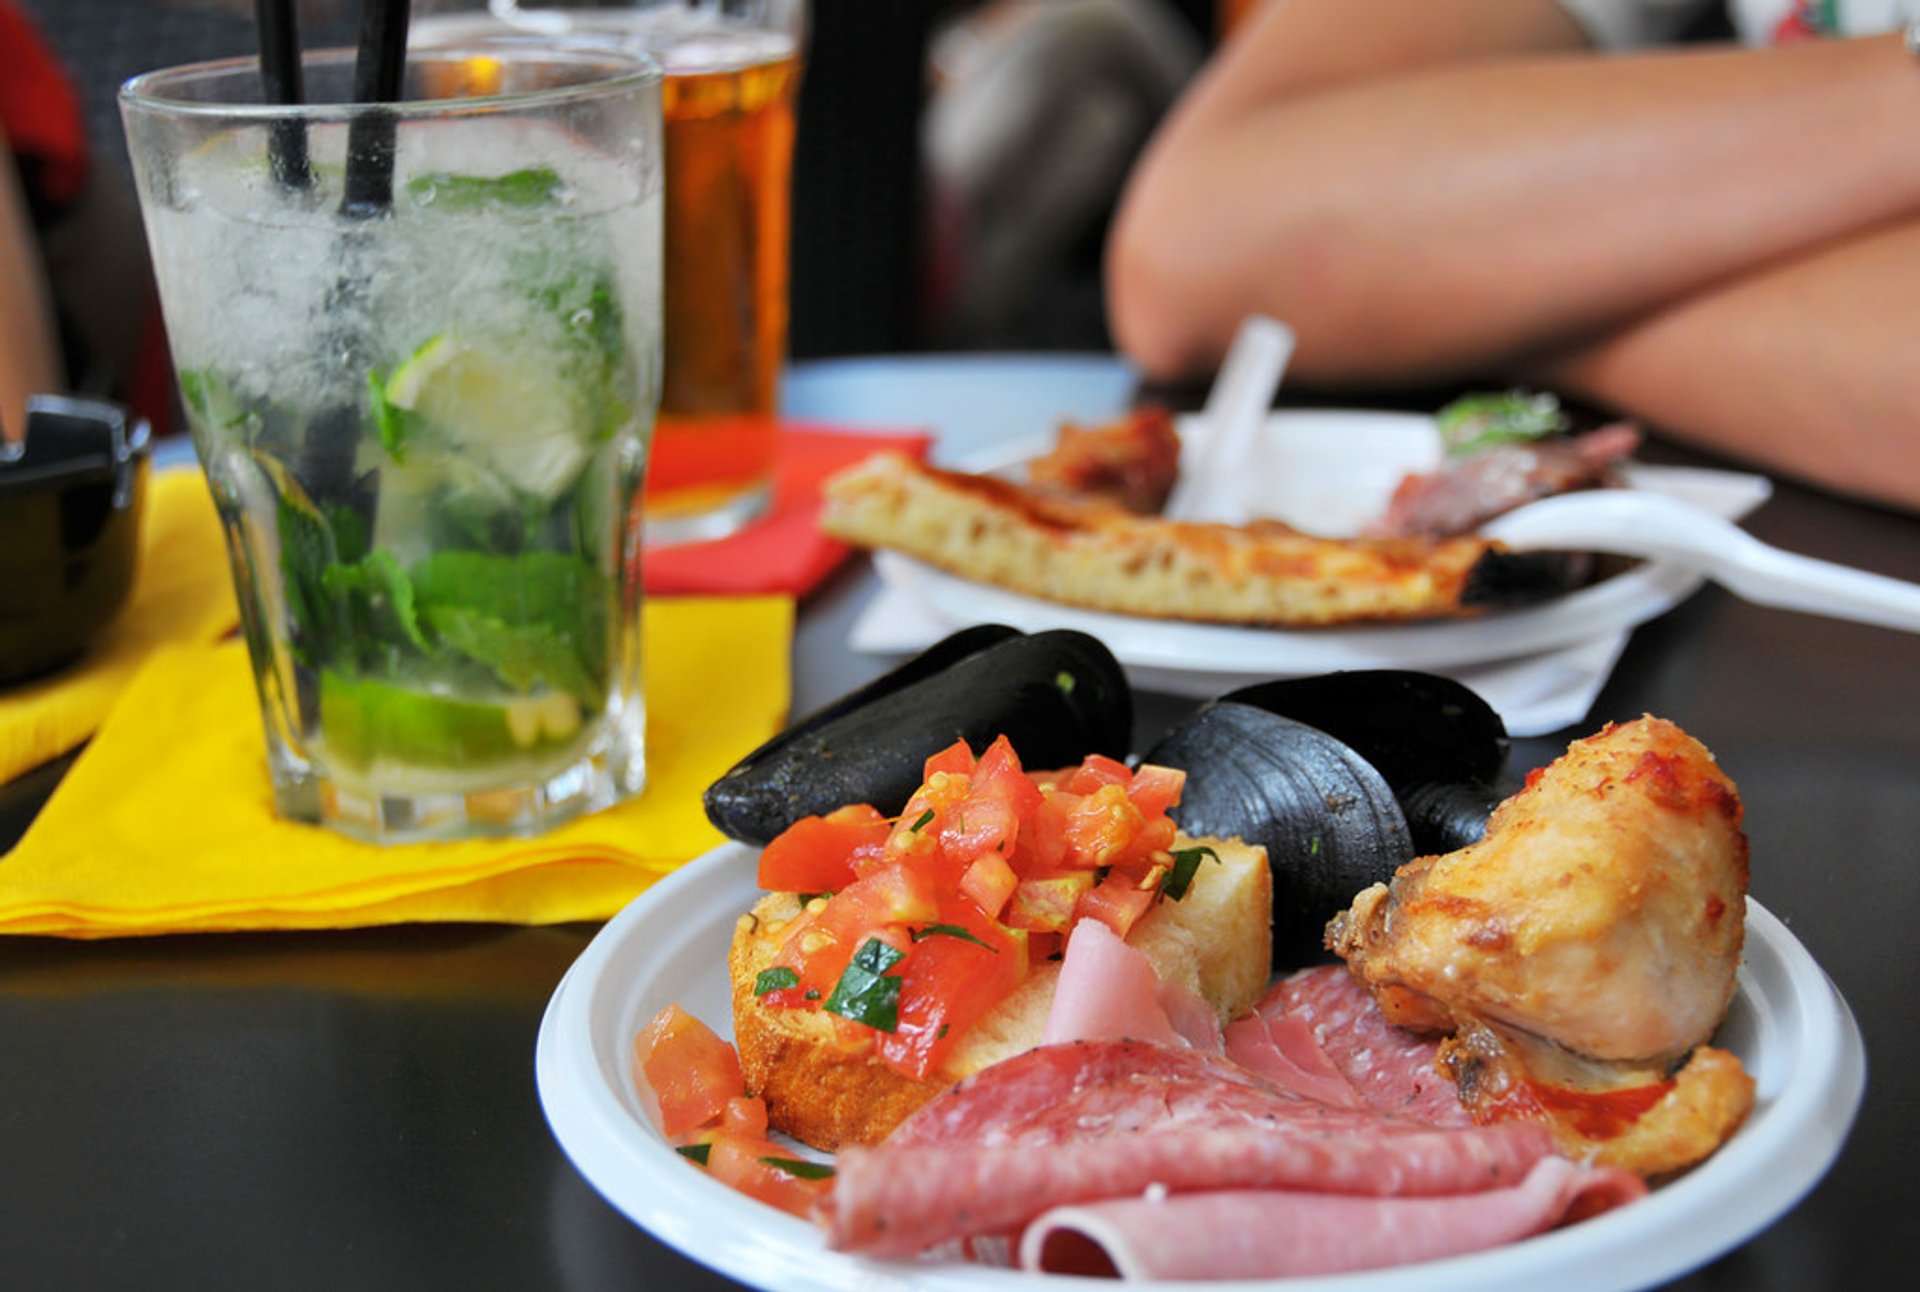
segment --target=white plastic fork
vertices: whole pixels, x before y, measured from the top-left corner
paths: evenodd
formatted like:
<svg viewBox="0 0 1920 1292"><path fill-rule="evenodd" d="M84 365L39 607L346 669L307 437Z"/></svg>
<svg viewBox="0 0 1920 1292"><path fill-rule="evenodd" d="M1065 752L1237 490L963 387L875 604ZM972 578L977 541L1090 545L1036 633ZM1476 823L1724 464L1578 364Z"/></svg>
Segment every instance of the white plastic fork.
<svg viewBox="0 0 1920 1292"><path fill-rule="evenodd" d="M1255 457L1254 447L1294 347L1295 335L1286 325L1262 314L1246 318L1235 336L1199 417L1188 422L1178 476L1162 513L1175 520L1241 523L1248 519L1249 468Z"/></svg>
<svg viewBox="0 0 1920 1292"><path fill-rule="evenodd" d="M1520 550L1560 550L1605 552L1670 562L1696 571L1758 604L1920 633L1920 586L1769 546L1727 520L1672 497L1647 491L1598 489L1561 495L1522 506L1482 526L1481 533Z"/></svg>

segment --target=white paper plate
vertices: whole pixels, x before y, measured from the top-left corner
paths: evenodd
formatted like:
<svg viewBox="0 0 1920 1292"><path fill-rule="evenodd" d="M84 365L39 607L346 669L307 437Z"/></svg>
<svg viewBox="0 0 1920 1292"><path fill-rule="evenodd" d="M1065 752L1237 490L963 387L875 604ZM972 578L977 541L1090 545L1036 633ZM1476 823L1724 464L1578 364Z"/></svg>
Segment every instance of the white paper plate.
<svg viewBox="0 0 1920 1292"><path fill-rule="evenodd" d="M570 969L549 1003L538 1037L536 1071L540 1100L559 1143L583 1176L619 1211L689 1258L764 1289L1049 1290L1097 1282L942 1262L879 1262L828 1251L814 1228L715 1182L675 1152L643 1115L631 1079L633 1037L660 1008L675 1001L726 1036L731 1032L725 956L737 916L757 899L755 850L731 843L695 861L641 896L602 930ZM1792 1207L1830 1167L1858 1110L1864 1082L1864 1052L1853 1017L1825 974L1779 921L1751 900L1738 994L1718 1042L1739 1055L1758 1084L1755 1108L1746 1125L1708 1163L1643 1200L1595 1219L1486 1253L1340 1277L1239 1283L1233 1286L1291 1292L1617 1292L1669 1280L1742 1243ZM1196 1290L1221 1284L1179 1284Z"/></svg>
<svg viewBox="0 0 1920 1292"><path fill-rule="evenodd" d="M1169 675L1199 674L1224 686L1257 679L1357 668L1450 669L1540 654L1627 630L1670 609L1702 584L1699 574L1669 563L1647 563L1548 603L1469 620L1329 629L1265 629L1162 620L1078 609L960 578L895 552L876 553L876 570L889 586L947 623L1001 622L1026 631L1073 627L1100 638L1141 685ZM1272 483L1260 512L1312 533L1346 537L1383 512L1394 487L1407 472L1431 470L1440 460L1438 433L1432 418L1408 414L1338 410L1298 410L1272 415L1251 470ZM1626 472L1630 487L1676 495L1729 519L1739 519L1766 499L1771 487L1763 477L1714 470L1634 465ZM967 464L972 471L1014 470L1046 446L1028 442Z"/></svg>

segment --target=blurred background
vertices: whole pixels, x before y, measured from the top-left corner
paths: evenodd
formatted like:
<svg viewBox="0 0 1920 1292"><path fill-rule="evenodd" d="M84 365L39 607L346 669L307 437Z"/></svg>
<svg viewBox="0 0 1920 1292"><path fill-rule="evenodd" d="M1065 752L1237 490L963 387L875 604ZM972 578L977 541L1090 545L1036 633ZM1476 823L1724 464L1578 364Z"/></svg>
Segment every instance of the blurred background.
<svg viewBox="0 0 1920 1292"><path fill-rule="evenodd" d="M1097 351L1108 348L1099 274L1101 245L1123 178L1157 121L1249 0L813 0L795 162L790 356L796 359L923 350ZM76 89L91 155L84 195L61 211L38 213L73 389L127 398L167 426L167 378L114 94L125 78L159 66L254 52L253 0L16 0ZM298 0L302 41L309 47L353 44L359 5L353 0Z"/></svg>

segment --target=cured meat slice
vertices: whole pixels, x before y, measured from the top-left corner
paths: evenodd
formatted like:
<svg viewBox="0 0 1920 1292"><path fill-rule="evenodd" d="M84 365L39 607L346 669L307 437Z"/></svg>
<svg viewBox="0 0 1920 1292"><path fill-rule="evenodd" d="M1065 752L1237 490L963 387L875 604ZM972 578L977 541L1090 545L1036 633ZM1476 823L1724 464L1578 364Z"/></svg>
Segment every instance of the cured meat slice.
<svg viewBox="0 0 1920 1292"><path fill-rule="evenodd" d="M1241 1019L1228 1029L1227 1055L1238 1063L1264 1073L1277 1064L1297 1065L1307 1061L1296 1030L1304 1025L1320 1053L1366 1106L1435 1127L1472 1125L1453 1082L1437 1064L1441 1038L1427 1038L1387 1022L1367 988L1342 964L1305 969L1283 979L1258 1003L1249 1019L1264 1021L1257 1025ZM1284 1052L1278 1060L1269 1050L1268 1038Z"/></svg>
<svg viewBox="0 0 1920 1292"><path fill-rule="evenodd" d="M1335 1107L1362 1108L1367 1106L1360 1093L1329 1057L1306 1018L1279 1012L1263 1013L1257 1010L1234 1022L1225 1030L1224 1045L1228 1057L1291 1092Z"/></svg>
<svg viewBox="0 0 1920 1292"><path fill-rule="evenodd" d="M1055 1209L1040 1216L1021 1236L1020 1264L1030 1271L1075 1274L1116 1274L1127 1279L1192 1280L1299 1277L1392 1266L1489 1249L1634 1200L1647 1191L1639 1177L1620 1169L1583 1167L1561 1157L1545 1157L1514 1186L1440 1198L1373 1198L1270 1190L1154 1195Z"/></svg>
<svg viewBox="0 0 1920 1292"><path fill-rule="evenodd" d="M1380 1196L1440 1196L1513 1184L1553 1149L1549 1132L1529 1122L1465 1130L1313 1135L1282 1127L1111 1134L1036 1151L1030 1146L876 1146L843 1150L822 1214L831 1247L882 1256L906 1256L954 1238L1013 1232L1052 1207L1142 1193L1156 1186L1175 1193L1229 1189L1282 1189Z"/></svg>
<svg viewBox="0 0 1920 1292"><path fill-rule="evenodd" d="M1435 1196L1515 1184L1551 1149L1551 1134L1531 1123L1441 1131L1369 1111L1335 1108L1288 1093L1216 1056L1131 1042L1102 1042L1040 1048L995 1066L938 1097L881 1145L844 1150L821 1217L833 1247L882 1255L908 1255L950 1239L1012 1232L1052 1207L1136 1194L1155 1186L1176 1192L1274 1188L1382 1196Z"/></svg>
<svg viewBox="0 0 1920 1292"><path fill-rule="evenodd" d="M1410 474L1399 483L1383 517L1367 530L1372 537L1444 537L1470 533L1483 523L1528 502L1566 492L1609 484L1619 463L1631 455L1642 439L1638 428L1628 423L1613 423L1570 438L1501 446L1481 452L1429 474Z"/></svg>
<svg viewBox="0 0 1920 1292"><path fill-rule="evenodd" d="M1044 1045L1087 1040L1145 1040L1173 1046L1189 1045L1216 1052L1221 1050L1221 1030L1213 1006L1177 982L1162 981L1148 955L1124 941L1100 920L1080 920L1068 940L1043 1034Z"/></svg>
<svg viewBox="0 0 1920 1292"><path fill-rule="evenodd" d="M1080 1042L1039 1047L985 1069L935 1098L902 1123L882 1144L890 1148L931 1145L1044 1147L1090 1136L1244 1126L1284 1126L1302 1135L1423 1130L1416 1122L1388 1122L1371 1110L1336 1108L1291 1094L1223 1057L1194 1050L1125 1040Z"/></svg>

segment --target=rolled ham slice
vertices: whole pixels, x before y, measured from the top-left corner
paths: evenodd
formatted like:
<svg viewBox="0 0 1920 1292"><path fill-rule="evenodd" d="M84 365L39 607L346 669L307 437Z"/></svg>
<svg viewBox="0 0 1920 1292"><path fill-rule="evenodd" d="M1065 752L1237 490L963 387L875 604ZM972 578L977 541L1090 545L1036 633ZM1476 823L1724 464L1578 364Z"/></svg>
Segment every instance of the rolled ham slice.
<svg viewBox="0 0 1920 1292"><path fill-rule="evenodd" d="M1083 919L1076 924L1065 949L1043 1035L1043 1044L1053 1045L1076 1041L1134 1039L1219 1052L1222 1047L1221 1029L1213 1007L1196 993L1175 982L1162 982L1148 956L1122 939L1099 919Z"/></svg>
<svg viewBox="0 0 1920 1292"><path fill-rule="evenodd" d="M1485 1250L1549 1230L1568 1218L1592 1215L1642 1196L1647 1188L1636 1175L1617 1169L1581 1167L1561 1157L1544 1157L1514 1186L1439 1198L1370 1198L1275 1190L1165 1194L1053 1209L1039 1217L1022 1235L1020 1265L1029 1271L1072 1274L1116 1274L1128 1280L1203 1280L1300 1277L1386 1267Z"/></svg>

